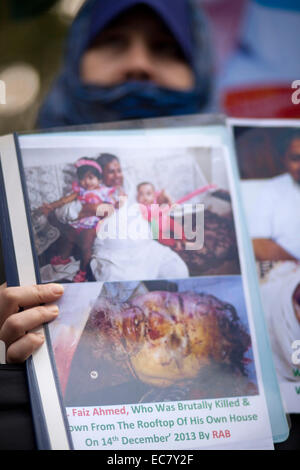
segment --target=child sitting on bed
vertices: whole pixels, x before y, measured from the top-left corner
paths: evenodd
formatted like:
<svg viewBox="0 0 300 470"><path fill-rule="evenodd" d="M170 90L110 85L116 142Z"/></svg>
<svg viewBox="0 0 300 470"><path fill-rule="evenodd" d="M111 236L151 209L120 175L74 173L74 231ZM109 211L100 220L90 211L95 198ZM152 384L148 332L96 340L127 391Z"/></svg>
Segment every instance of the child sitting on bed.
<svg viewBox="0 0 300 470"><path fill-rule="evenodd" d="M166 190L157 191L152 183L148 182L142 182L137 187L137 200L140 206L143 217L152 224L152 228L156 233L156 237L160 243L164 244L177 250L181 250L183 247L184 236L182 226L173 219L170 215L170 210L173 203L171 199L165 191Z"/></svg>
<svg viewBox="0 0 300 470"><path fill-rule="evenodd" d="M76 200L80 201L81 205L91 204L95 205L106 204L116 207L117 203L116 193L118 188L108 187L102 184L102 170L99 164L94 160L90 158L82 158L76 162L77 175L78 181L74 181L72 187L72 193L54 202L42 206L41 211L47 216L54 211L59 208ZM63 236L63 244L61 254L51 259L51 265L65 265L71 262L70 256L75 245L78 245L81 253L80 269L72 280L75 282L85 282L87 279L87 269L92 253L92 249L96 234L96 228L101 218L95 215L80 218L76 220L69 220L67 224L59 223L52 214L50 216L50 222L59 226Z"/></svg>

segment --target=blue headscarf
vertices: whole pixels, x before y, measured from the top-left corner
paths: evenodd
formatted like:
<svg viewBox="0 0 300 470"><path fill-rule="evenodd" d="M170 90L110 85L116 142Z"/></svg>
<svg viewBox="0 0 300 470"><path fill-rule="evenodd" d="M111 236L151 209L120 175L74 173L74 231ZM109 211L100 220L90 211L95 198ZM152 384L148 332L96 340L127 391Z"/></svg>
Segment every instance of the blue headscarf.
<svg viewBox="0 0 300 470"><path fill-rule="evenodd" d="M193 35L194 48L192 66L196 79L194 89L187 91L178 91L160 87L152 83L144 82L127 82L117 86L105 87L84 84L80 79L79 70L79 64L82 56L86 49L86 39L89 35L90 21L93 10L98 0L87 0L74 21L70 30L63 69L55 82L40 111L37 123L39 128L44 128L118 121L118 120L191 114L202 112L209 103L211 91L212 73L212 64L209 38L205 22L202 13L192 0L187 0L190 11L191 28Z"/></svg>

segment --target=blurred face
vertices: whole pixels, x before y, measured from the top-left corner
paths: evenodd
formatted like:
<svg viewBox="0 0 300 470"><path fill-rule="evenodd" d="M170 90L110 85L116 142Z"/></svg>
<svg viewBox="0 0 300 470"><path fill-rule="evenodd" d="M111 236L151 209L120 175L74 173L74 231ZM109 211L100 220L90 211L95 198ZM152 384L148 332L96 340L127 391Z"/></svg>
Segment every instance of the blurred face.
<svg viewBox="0 0 300 470"><path fill-rule="evenodd" d="M89 171L87 171L84 175L82 179L80 180L80 184L84 189L89 190L93 190L98 188L100 183L100 181L98 177L93 174L93 172Z"/></svg>
<svg viewBox="0 0 300 470"><path fill-rule="evenodd" d="M139 187L138 192L137 199L140 204L148 205L151 204L155 203L155 199L156 200L154 187L150 184L144 184Z"/></svg>
<svg viewBox="0 0 300 470"><path fill-rule="evenodd" d="M84 54L81 64L81 77L84 83L102 86L114 86L129 81L147 81L152 82L161 87L177 90L188 90L193 88L195 80L193 71L187 62L179 46L173 36L159 17L147 7L139 6L129 10L116 19L101 32L91 48Z"/></svg>
<svg viewBox="0 0 300 470"><path fill-rule="evenodd" d="M290 145L287 151L285 158L285 165L287 170L290 174L296 183L300 184L300 136L299 138L297 137L291 141Z"/></svg>
<svg viewBox="0 0 300 470"><path fill-rule="evenodd" d="M107 164L106 165L103 171L103 181L106 186L111 187L122 187L123 185L123 175L122 170L120 164L118 160L114 160Z"/></svg>

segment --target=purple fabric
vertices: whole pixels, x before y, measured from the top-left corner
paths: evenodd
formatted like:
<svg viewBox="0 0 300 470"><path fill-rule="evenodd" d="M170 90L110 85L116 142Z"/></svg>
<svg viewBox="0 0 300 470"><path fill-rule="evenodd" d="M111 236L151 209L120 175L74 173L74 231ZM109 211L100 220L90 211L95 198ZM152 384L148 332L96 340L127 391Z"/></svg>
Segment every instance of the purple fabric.
<svg viewBox="0 0 300 470"><path fill-rule="evenodd" d="M187 4L185 0L111 0L98 0L95 5L91 19L90 34L88 38L87 46L92 42L103 28L120 14L132 7L143 4L148 6L158 13L158 15L162 18L181 47L187 59L191 62L193 53L193 43Z"/></svg>

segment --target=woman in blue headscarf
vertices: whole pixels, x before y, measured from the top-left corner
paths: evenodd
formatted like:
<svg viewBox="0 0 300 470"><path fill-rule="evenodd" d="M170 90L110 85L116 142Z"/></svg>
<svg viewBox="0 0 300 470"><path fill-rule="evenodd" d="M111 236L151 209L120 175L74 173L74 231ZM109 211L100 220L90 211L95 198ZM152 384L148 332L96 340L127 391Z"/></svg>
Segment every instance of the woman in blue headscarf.
<svg viewBox="0 0 300 470"><path fill-rule="evenodd" d="M204 20L198 6L191 0L113 0L88 0L81 9L70 30L63 69L54 84L40 111L37 125L43 128L104 122L128 119L191 114L206 110L210 100L212 65L208 35Z"/></svg>

